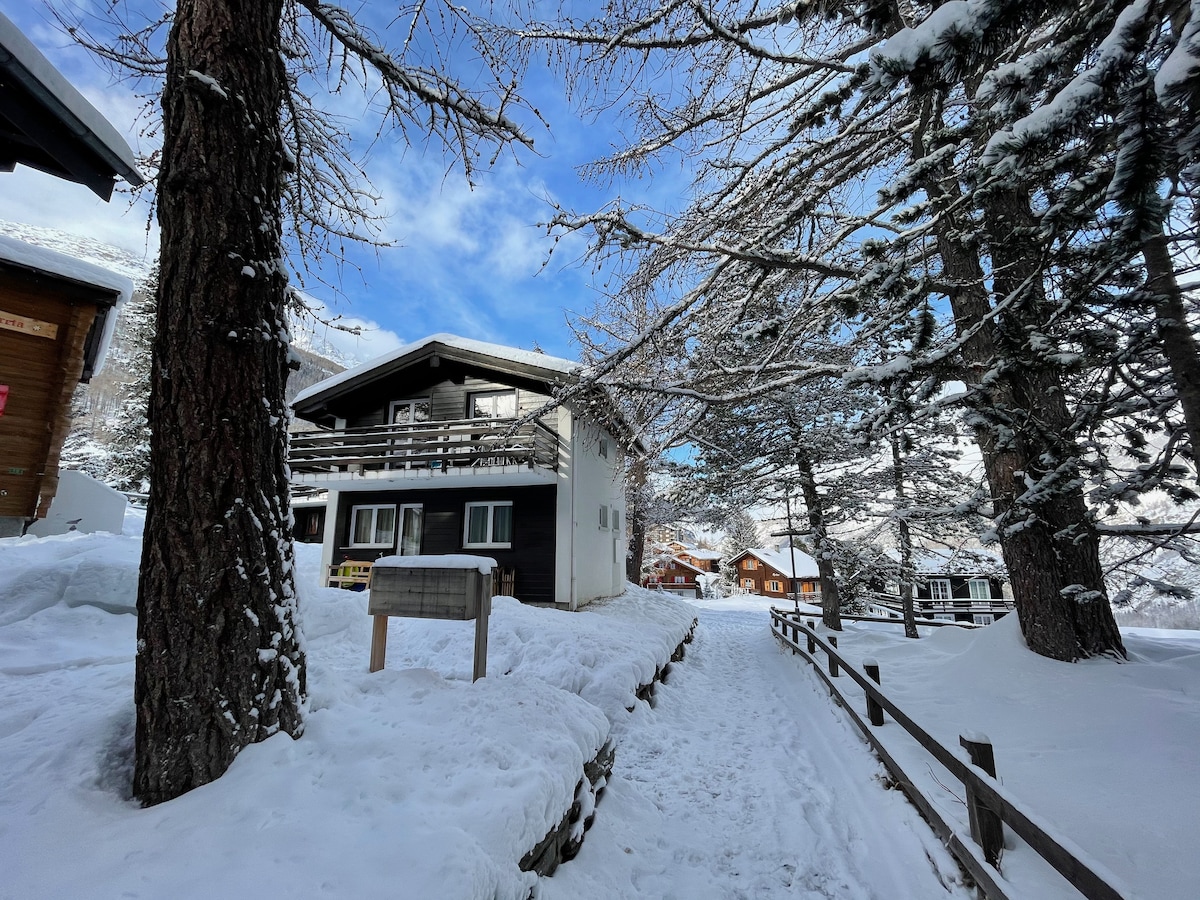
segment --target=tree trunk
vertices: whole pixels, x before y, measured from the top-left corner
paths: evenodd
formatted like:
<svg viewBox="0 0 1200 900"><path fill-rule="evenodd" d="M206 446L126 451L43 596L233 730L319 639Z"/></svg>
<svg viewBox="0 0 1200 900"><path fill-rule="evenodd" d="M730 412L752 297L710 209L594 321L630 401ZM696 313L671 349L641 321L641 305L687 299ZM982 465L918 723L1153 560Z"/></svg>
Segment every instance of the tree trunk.
<svg viewBox="0 0 1200 900"><path fill-rule="evenodd" d="M912 545L909 524L906 518L899 517L897 521L898 543L900 558L900 567L899 586L905 633L906 638L919 638L915 617L913 590L913 582ZM897 507L901 506L906 497L904 470L900 436L893 433L891 437L892 471Z"/></svg>
<svg viewBox="0 0 1200 900"><path fill-rule="evenodd" d="M822 594L822 622L830 630L842 631L840 613L840 598L832 556L832 550L827 534L823 501L818 491L811 461L803 449L798 449L795 454L798 474L812 535Z"/></svg>
<svg viewBox="0 0 1200 900"><path fill-rule="evenodd" d="M1100 655L1126 655L1107 595L1099 553L1099 540L1085 502L1078 460L1082 457L1059 372L1026 349L1030 331L1044 329L1049 317L1042 267L1036 253L1035 224L1025 195L1013 188L994 193L983 205L985 229L988 233L995 295L1009 304L999 317L1000 338L1004 345L1006 394L1011 405L998 404L998 424L1021 456L1020 467L997 475L1005 491L996 498L1001 540L1024 636L1029 646L1041 655L1068 661Z"/></svg>
<svg viewBox="0 0 1200 900"><path fill-rule="evenodd" d="M145 805L165 801L220 776L243 747L281 730L298 737L303 728L305 661L296 615L286 462L287 328L284 309L287 276L282 263L280 205L283 156L278 118L285 86L279 41L282 0L240 3L223 0L180 0L169 39L164 106L164 145L157 200L161 233L161 273L150 407L153 470L138 597L138 651L135 676L136 730L134 793Z"/></svg>
<svg viewBox="0 0 1200 900"><path fill-rule="evenodd" d="M1186 306L1177 281L1166 238L1160 223L1159 230L1145 241L1142 249L1147 271L1147 289L1155 301L1156 331L1163 354L1169 365L1191 444L1193 456L1200 456L1200 354L1188 323Z"/></svg>

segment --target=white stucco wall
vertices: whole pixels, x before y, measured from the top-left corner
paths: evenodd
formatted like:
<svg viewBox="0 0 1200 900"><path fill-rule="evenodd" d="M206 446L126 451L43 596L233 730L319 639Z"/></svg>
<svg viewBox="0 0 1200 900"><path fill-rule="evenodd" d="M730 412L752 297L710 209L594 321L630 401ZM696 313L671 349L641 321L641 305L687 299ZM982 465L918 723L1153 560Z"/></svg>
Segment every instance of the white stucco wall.
<svg viewBox="0 0 1200 900"><path fill-rule="evenodd" d="M570 518L574 565L574 596L576 609L595 599L619 594L625 589L626 517L622 457L616 442L609 433L593 425L575 421L570 445L572 449L572 473L570 479L573 509ZM607 510L607 525L601 525L601 507ZM601 440L607 444L607 456L601 456ZM618 528L613 528L613 511L619 518ZM560 523L566 521L560 508Z"/></svg>

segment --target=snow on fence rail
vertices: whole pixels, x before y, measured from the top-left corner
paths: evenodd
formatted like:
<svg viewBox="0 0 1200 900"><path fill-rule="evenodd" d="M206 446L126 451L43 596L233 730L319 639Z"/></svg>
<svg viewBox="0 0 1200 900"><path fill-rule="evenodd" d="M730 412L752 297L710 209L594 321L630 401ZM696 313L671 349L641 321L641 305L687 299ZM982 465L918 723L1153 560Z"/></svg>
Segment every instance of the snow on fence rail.
<svg viewBox="0 0 1200 900"><path fill-rule="evenodd" d="M815 619L804 622L795 614L772 607L770 624L774 635L812 665L815 672L825 681L836 701L844 708L909 798L915 804L989 900L1014 900L1021 894L995 868L1003 840L999 822L1008 826L1088 900L1135 900L1135 895L1097 861L1086 861L1086 853L1067 838L1053 836L1051 827L1033 814L1021 809L1017 802L995 778L994 763L990 772L984 768L992 746L983 735L963 734L959 739L975 765L965 764L954 752L919 726L896 705L879 686L879 667L870 660L864 661L862 672L837 652L837 637L822 638L816 631ZM974 843L964 841L930 799L916 785L882 741L877 730L887 713L929 754L965 787ZM865 721L834 682L842 670L864 691L869 719ZM818 648L827 655L828 674L817 665L816 652ZM800 634L804 634L805 646L800 646Z"/></svg>

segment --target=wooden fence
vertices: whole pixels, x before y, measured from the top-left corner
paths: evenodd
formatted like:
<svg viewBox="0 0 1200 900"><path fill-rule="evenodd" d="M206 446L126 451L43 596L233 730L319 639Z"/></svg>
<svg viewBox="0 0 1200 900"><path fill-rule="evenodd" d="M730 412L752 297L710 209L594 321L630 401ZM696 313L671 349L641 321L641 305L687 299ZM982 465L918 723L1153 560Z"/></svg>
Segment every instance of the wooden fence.
<svg viewBox="0 0 1200 900"><path fill-rule="evenodd" d="M815 619L804 621L794 613L772 608L771 631L796 654L803 656L828 686L831 693L866 737L889 771L989 900L1023 900L1023 895L1004 879L996 866L1002 849L1002 825L1007 825L1088 900L1134 900L1135 896L1125 887L1118 888L1119 880L1094 862L1084 862L1087 854L1068 840L1052 836L1050 827L1034 814L1023 809L995 777L994 762L988 772L992 745L978 735L964 734L959 739L972 761L971 765L960 759L956 752L934 738L900 709L881 689L879 667L873 660L865 660L861 671L838 653L836 635L820 636L815 629ZM952 823L914 783L882 741L880 731L888 714L936 761L964 785L973 841L963 841ZM835 681L843 672L863 689L868 720L864 720ZM826 671L817 664L817 649L826 654Z"/></svg>

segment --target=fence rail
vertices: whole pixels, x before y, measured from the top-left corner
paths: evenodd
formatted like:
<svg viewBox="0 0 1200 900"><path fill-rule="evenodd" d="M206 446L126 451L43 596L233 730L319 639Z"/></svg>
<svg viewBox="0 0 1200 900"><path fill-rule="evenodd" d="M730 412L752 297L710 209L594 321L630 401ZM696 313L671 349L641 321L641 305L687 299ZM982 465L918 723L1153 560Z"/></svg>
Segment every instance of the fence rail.
<svg viewBox="0 0 1200 900"><path fill-rule="evenodd" d="M998 852L999 829L988 835L988 820L997 820L1008 826L1088 900L1135 900L1127 888L1116 888L1118 878L1094 863L1085 863L1086 854L1069 840L1053 837L1048 826L1035 815L1023 809L991 773L961 760L956 753L924 730L891 700L878 683L878 667L874 665L872 674L859 669L837 651L837 637L824 638L815 631L815 621L804 622L794 614L773 608L771 612L771 632L794 652L804 657L828 686L831 693L852 718L901 787L947 844L960 863L975 879L988 900L1016 900L1021 896L1000 874L993 862ZM883 742L879 733L884 714L889 715L930 755L965 786L974 840L992 842L992 847L982 847L962 839L954 826L916 785ZM863 689L871 722L865 721L834 681L842 671ZM959 740L970 751L982 743L990 752L990 745L969 734ZM817 665L816 652L818 648L826 654L828 673ZM980 816L984 833L978 833Z"/></svg>

